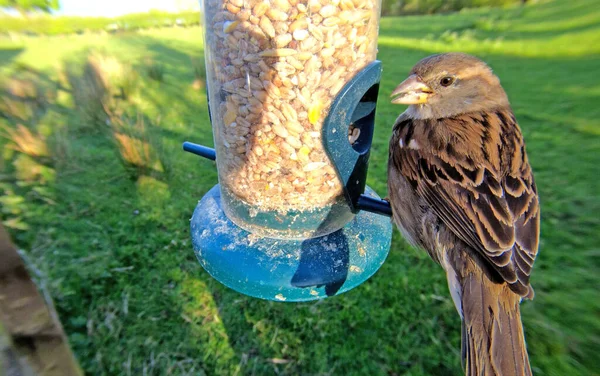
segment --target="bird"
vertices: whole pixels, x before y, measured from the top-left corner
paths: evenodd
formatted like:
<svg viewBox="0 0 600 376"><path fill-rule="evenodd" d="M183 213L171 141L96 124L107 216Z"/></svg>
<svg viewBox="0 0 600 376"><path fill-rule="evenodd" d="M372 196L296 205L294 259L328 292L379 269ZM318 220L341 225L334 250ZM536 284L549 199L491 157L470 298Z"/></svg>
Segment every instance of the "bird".
<svg viewBox="0 0 600 376"><path fill-rule="evenodd" d="M505 376L532 375L521 319L520 304L523 299L533 299L534 291L530 284L531 271L538 252L540 220L539 197L520 128L499 79L483 60L467 54L454 52L432 55L421 60L412 69L407 78L394 89L391 95L391 103L409 105L395 122L389 144L388 175L388 199L392 208L392 218L405 239L414 246L423 249L445 270L451 297L462 321L461 362L466 375Z"/></svg>

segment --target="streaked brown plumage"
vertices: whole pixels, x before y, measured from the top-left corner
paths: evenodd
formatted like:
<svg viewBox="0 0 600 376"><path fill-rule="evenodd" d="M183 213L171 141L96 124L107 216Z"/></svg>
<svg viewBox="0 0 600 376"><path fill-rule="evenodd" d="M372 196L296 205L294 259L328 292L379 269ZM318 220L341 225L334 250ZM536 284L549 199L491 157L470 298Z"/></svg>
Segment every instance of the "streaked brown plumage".
<svg viewBox="0 0 600 376"><path fill-rule="evenodd" d="M394 220L403 234L412 244L425 249L433 259L445 269L451 294L463 322L463 359L467 375L531 375L520 315L519 305L522 297L533 298L529 278L538 247L540 213L536 188L519 127L498 79L482 60L464 54L452 53L432 56L421 61L414 67L408 79L395 89L392 102L411 105L396 121L390 143L388 189Z"/></svg>

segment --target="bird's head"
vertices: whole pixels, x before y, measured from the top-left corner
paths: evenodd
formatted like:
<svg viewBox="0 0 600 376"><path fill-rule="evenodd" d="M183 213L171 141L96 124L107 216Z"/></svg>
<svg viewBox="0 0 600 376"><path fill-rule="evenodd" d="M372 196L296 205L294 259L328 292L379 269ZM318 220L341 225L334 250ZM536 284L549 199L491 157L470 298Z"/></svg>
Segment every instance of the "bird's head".
<svg viewBox="0 0 600 376"><path fill-rule="evenodd" d="M408 111L412 118L442 118L469 112L492 109L508 105L508 100L499 80L485 63L476 57L461 53L446 53L430 56L420 61L413 67L408 78L398 85L392 93L392 103L410 105Z"/></svg>

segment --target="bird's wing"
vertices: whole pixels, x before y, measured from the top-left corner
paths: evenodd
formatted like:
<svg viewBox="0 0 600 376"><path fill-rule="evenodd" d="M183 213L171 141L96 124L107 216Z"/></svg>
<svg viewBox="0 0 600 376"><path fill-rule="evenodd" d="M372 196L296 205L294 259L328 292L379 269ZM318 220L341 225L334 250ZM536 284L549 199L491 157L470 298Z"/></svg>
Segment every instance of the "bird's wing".
<svg viewBox="0 0 600 376"><path fill-rule="evenodd" d="M515 135L504 135L503 147L514 149L505 151L504 172L496 169L489 164L480 164L453 159L446 152L436 152L436 148L409 148L411 140L406 138L402 139L403 147L395 147L395 151L390 155L390 160L398 171L407 178L419 196L425 200L453 233L472 248L481 254L510 286L516 292L524 296L530 294L529 278L538 247L539 227L539 207L536 189L531 170L526 157L518 127L514 123ZM405 136L415 136L410 132L404 132ZM507 140L506 136L514 139Z"/></svg>

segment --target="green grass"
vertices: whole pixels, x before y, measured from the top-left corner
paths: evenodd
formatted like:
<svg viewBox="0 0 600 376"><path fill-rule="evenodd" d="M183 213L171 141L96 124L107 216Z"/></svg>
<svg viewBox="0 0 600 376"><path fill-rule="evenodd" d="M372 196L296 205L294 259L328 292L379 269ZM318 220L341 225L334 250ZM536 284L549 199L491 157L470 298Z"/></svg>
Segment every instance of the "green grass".
<svg viewBox="0 0 600 376"><path fill-rule="evenodd" d="M101 31L132 30L162 27L199 25L200 15L198 11L184 11L177 13L172 13L156 10L152 10L145 13L135 13L111 18L105 17L56 16L45 14L38 14L28 17L19 17L7 16L0 13L0 33L7 34L16 34L20 33L44 35L52 35L95 32Z"/></svg>
<svg viewBox="0 0 600 376"><path fill-rule="evenodd" d="M460 323L448 294L443 271L423 253L409 247L395 231L390 256L380 271L368 282L345 294L318 302L297 304L267 302L242 296L211 279L199 266L191 249L188 226L196 201L216 183L215 165L181 152L181 141L188 140L211 145L212 137L204 92L193 89L195 64L203 55L200 28L155 30L116 36L90 35L0 41L0 67L4 79L12 75L29 76L50 94L46 106L25 123L49 144L50 157L32 157L4 147L0 166L1 214L18 245L25 248L47 282L75 352L87 373L95 375L155 375L178 374L235 375L459 375ZM386 190L387 143L393 121L402 108L388 103L388 95L418 59L439 51L466 51L489 61L508 93L525 136L542 202L542 236L540 253L532 278L537 298L523 303L523 319L535 375L598 375L600 346L600 216L600 9L594 0L566 1L557 0L519 7L470 11L447 15L382 18L379 56L384 68L368 183L382 195ZM68 92L58 68L66 61L77 67L92 47L131 64L139 76L125 109L134 123L138 112L143 115L144 127L134 129L159 155L162 171L126 165L107 127L89 124ZM163 68L162 81L153 80L146 74L149 63Z"/></svg>

